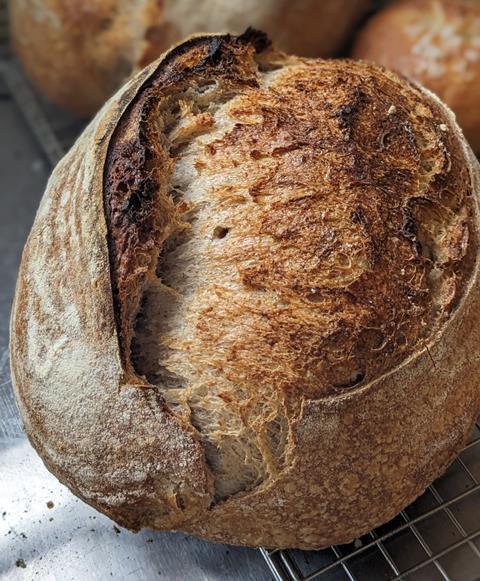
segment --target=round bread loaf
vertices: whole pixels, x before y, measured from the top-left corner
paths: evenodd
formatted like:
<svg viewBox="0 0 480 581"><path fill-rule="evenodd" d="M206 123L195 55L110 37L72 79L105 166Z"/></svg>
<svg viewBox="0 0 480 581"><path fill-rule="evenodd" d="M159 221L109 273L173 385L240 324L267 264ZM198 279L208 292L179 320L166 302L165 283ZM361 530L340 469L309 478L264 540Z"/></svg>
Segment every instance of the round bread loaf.
<svg viewBox="0 0 480 581"><path fill-rule="evenodd" d="M353 57L373 61L398 71L419 82L437 94L456 113L458 122L474 150L480 153L480 2L476 0L400 0L389 5L373 17L360 33L354 45Z"/></svg>
<svg viewBox="0 0 480 581"><path fill-rule="evenodd" d="M222 31L240 33L248 26L255 26L268 31L284 51L307 56L331 56L343 45L352 29L370 5L369 0L238 0L9 0L12 42L25 70L36 86L55 103L84 116L95 113L120 84L135 70L148 64L174 43L193 33Z"/></svg>
<svg viewBox="0 0 480 581"><path fill-rule="evenodd" d="M27 434L50 470L80 497L127 528L180 529L216 541L256 546L317 548L347 541L392 518L441 474L463 446L480 408L480 283L477 263L479 166L448 109L433 94L380 67L359 61L330 61L291 57L274 51L263 34L250 31L241 36L199 36L184 42L140 73L109 100L52 174L24 252L11 325L12 373Z"/></svg>

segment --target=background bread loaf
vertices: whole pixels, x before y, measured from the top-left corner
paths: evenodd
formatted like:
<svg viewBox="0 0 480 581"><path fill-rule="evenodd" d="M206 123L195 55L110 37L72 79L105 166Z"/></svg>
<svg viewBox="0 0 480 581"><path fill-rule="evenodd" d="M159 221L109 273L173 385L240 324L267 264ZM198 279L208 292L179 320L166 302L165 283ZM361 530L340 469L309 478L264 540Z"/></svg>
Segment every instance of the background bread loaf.
<svg viewBox="0 0 480 581"><path fill-rule="evenodd" d="M266 36L251 31L239 37L213 35L192 38L166 54L127 83L104 107L52 175L24 253L12 320L12 369L18 400L29 436L50 469L78 495L126 527L182 530L217 541L251 545L314 548L346 542L393 517L443 471L463 445L480 410L479 366L478 209L479 167L448 109L431 93L376 65L346 60L328 61L290 57L271 49Z"/></svg>
<svg viewBox="0 0 480 581"><path fill-rule="evenodd" d="M25 70L37 87L55 103L83 115L94 114L120 84L135 70L148 64L173 44L195 32L241 32L248 26L255 26L268 31L284 50L297 54L311 56L331 56L342 47L353 27L369 6L369 0L242 0L83 0L9 0L12 42Z"/></svg>

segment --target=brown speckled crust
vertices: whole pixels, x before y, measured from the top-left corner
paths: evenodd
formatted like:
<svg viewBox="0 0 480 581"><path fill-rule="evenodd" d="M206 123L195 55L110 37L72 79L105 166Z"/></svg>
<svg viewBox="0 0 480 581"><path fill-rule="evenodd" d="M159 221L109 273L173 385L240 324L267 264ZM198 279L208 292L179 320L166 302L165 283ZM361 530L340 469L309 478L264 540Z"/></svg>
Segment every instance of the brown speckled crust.
<svg viewBox="0 0 480 581"><path fill-rule="evenodd" d="M390 4L371 19L360 32L355 42L352 53L354 57L372 61L397 71L422 84L437 94L455 112L458 122L475 152L480 152L480 3L475 0L399 0Z"/></svg>
<svg viewBox="0 0 480 581"><path fill-rule="evenodd" d="M379 67L361 62L299 59L273 51L263 35L250 32L241 37L217 36L196 37L177 47L132 80L108 102L52 175L24 253L12 319L12 370L18 401L29 437L49 467L73 492L126 527L183 530L215 541L258 546L316 548L350 540L394 516L444 470L464 444L480 408L479 277L477 272L479 167L449 111L432 94ZM231 449L224 425L212 436L200 411L225 412L227 421L237 422L239 413L248 429L239 439L252 456L244 462L261 465L261 478L228 495L223 462ZM146 364L138 354L146 314L151 325L158 314L147 310L152 284L166 292L158 306L182 323L163 330L157 342L159 365L186 382L179 391L160 380L150 383L138 369ZM267 436L269 422L281 407L288 434L281 452ZM193 261L180 277L189 245L177 236L183 232L194 241ZM199 96L214 83L216 97ZM189 101L214 103L197 111ZM185 180L183 197L178 195L179 179Z"/></svg>
<svg viewBox="0 0 480 581"><path fill-rule="evenodd" d="M371 5L369 0L298 0L294 4L288 0L196 0L62 0L9 0L10 21L12 42L26 72L37 87L55 103L84 116L95 113L116 88L134 71L148 64L173 44L196 32L223 32L240 33L249 25L267 30L285 51L308 56L331 56L343 45L355 24Z"/></svg>

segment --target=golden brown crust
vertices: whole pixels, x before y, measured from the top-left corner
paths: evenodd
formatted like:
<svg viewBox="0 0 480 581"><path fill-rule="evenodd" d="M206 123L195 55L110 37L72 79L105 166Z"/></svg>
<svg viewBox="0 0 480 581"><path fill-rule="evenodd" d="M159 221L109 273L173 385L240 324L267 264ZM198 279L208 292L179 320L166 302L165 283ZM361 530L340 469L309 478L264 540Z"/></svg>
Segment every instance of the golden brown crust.
<svg viewBox="0 0 480 581"><path fill-rule="evenodd" d="M450 113L433 95L378 67L350 61L316 61L288 57L270 50L264 36L251 32L241 37L197 37L179 46L135 78L107 104L52 176L24 254L12 320L12 372L28 435L52 471L83 498L125 526L183 530L217 541L254 545L313 548L347 541L392 517L441 473L461 448L480 409L480 391L477 383L480 299L477 267L479 170ZM187 389L171 390L167 382L148 383L130 350L133 334L139 350L143 321L136 316L157 276L162 277L160 306L178 322L161 335L157 357L167 370L188 382ZM244 466L261 464L261 475L229 489L227 456L233 449L226 425L209 432L219 410L236 427L240 413L246 427L237 438L249 455ZM192 255L203 273L193 294L175 274L188 257L180 241L175 254L165 242L186 231L197 244ZM194 190L179 199L174 180L189 179ZM201 96L213 83L216 97ZM199 412L211 410L209 422Z"/></svg>
<svg viewBox="0 0 480 581"><path fill-rule="evenodd" d="M240 33L249 25L257 26L270 32L282 48L296 54L311 56L331 56L340 48L355 24L370 4L369 0L301 0L293 4L287 0L265 0L259 3L255 0L239 3L234 0L211 1L207 0L90 0L84 3L73 0L10 0L9 5L12 42L26 72L38 88L53 102L84 116L94 113L123 81L134 71L148 64L172 45L191 33L226 31Z"/></svg>
<svg viewBox="0 0 480 581"><path fill-rule="evenodd" d="M480 150L480 3L470 0L399 0L392 3L369 20L356 39L352 53L354 57L373 61L400 72L435 92L456 114L458 122L475 152Z"/></svg>

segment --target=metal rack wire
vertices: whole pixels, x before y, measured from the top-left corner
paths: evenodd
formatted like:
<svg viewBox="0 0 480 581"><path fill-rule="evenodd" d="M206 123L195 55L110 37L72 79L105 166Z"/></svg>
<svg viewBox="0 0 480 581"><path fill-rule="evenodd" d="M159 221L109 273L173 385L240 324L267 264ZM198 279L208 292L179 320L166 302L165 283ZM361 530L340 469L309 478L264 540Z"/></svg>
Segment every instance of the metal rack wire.
<svg viewBox="0 0 480 581"><path fill-rule="evenodd" d="M478 421L468 444L443 477L438 480L414 503L389 523L348 545L334 546L322 551L272 550L260 550L276 581L392 581L396 580L429 581L480 581L480 421ZM49 105L36 95L24 77L17 63L10 56L6 42L7 24L5 2L0 0L0 95L5 94L14 99L49 162L54 165L71 144L82 127L82 123Z"/></svg>

